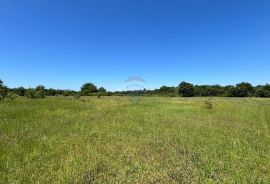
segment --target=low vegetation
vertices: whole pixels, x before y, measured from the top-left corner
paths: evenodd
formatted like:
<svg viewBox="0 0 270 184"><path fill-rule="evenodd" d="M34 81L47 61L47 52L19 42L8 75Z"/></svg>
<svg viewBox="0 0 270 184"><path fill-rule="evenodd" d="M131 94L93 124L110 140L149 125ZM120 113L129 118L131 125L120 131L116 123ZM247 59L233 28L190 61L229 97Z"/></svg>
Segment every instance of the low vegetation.
<svg viewBox="0 0 270 184"><path fill-rule="evenodd" d="M10 101L14 100L17 96L14 92L10 92L6 86L4 86L3 81L0 80L0 101Z"/></svg>
<svg viewBox="0 0 270 184"><path fill-rule="evenodd" d="M212 109L213 108L213 104L212 99L209 98L209 99L205 101L205 107L208 109Z"/></svg>
<svg viewBox="0 0 270 184"><path fill-rule="evenodd" d="M270 100L258 98L213 98L214 106L205 109L205 102L209 98L186 98L146 97L138 98L135 104L130 97L81 97L77 99L70 97L48 97L44 99L28 99L21 97L7 103L0 103L0 183L246 183L270 183Z"/></svg>

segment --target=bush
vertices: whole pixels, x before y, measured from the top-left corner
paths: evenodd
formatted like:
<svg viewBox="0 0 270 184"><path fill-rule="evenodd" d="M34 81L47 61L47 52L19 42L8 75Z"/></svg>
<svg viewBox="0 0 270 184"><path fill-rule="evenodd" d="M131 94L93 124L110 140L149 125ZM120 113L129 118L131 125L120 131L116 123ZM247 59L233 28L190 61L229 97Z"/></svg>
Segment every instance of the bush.
<svg viewBox="0 0 270 184"><path fill-rule="evenodd" d="M37 86L35 89L35 94L34 92L35 99L42 99L46 97L45 94L45 87L41 85Z"/></svg>
<svg viewBox="0 0 270 184"><path fill-rule="evenodd" d="M17 97L18 96L14 93L8 93L4 100L8 101L12 101L16 99Z"/></svg>
<svg viewBox="0 0 270 184"><path fill-rule="evenodd" d="M97 94L97 98L101 98L101 93L99 91Z"/></svg>
<svg viewBox="0 0 270 184"><path fill-rule="evenodd" d="M262 88L258 88L255 93L255 96L258 97L270 97L270 91L266 90Z"/></svg>
<svg viewBox="0 0 270 184"><path fill-rule="evenodd" d="M232 96L235 97L247 97L248 95L248 90L245 88L241 87L237 87L233 89L232 92Z"/></svg>
<svg viewBox="0 0 270 184"><path fill-rule="evenodd" d="M211 99L209 97L209 99L205 101L205 107L208 109L212 109L213 107L213 103Z"/></svg>
<svg viewBox="0 0 270 184"><path fill-rule="evenodd" d="M2 80L0 80L0 100L4 100L8 94L8 88L5 86L4 85Z"/></svg>
<svg viewBox="0 0 270 184"><path fill-rule="evenodd" d="M47 90L44 91L46 91L46 95L49 96L56 96L57 94L57 90L51 88Z"/></svg>
<svg viewBox="0 0 270 184"><path fill-rule="evenodd" d="M40 90L35 90L31 88L27 90L25 94L25 95L27 98L36 99L42 99L46 97L45 94L45 92Z"/></svg>
<svg viewBox="0 0 270 184"><path fill-rule="evenodd" d="M238 84L237 83L236 87L242 90L246 91L246 96L253 96L254 92L254 88L251 84L246 82L243 82Z"/></svg>
<svg viewBox="0 0 270 184"><path fill-rule="evenodd" d="M81 93L75 93L74 96L75 99L79 99L81 97Z"/></svg>
<svg viewBox="0 0 270 184"><path fill-rule="evenodd" d="M35 94L34 92L35 99L42 99L46 97L44 91L35 91Z"/></svg>
<svg viewBox="0 0 270 184"><path fill-rule="evenodd" d="M15 90L18 96L24 96L26 91L27 90L23 87L20 87L16 89Z"/></svg>
<svg viewBox="0 0 270 184"><path fill-rule="evenodd" d="M106 89L104 87L100 87L98 90L98 92L105 93L106 93Z"/></svg>
<svg viewBox="0 0 270 184"><path fill-rule="evenodd" d="M0 100L6 99L4 98L7 96L7 92L3 89L0 89Z"/></svg>
<svg viewBox="0 0 270 184"><path fill-rule="evenodd" d="M30 88L26 91L25 96L28 98L34 99L35 97L35 90L31 88Z"/></svg>

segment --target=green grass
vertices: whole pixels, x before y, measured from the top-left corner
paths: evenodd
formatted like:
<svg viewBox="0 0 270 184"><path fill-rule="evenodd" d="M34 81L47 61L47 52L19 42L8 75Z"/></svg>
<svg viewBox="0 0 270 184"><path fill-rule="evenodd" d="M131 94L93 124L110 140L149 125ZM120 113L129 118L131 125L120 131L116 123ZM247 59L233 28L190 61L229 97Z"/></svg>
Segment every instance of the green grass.
<svg viewBox="0 0 270 184"><path fill-rule="evenodd" d="M9 183L270 183L270 99L263 99L213 98L214 108L210 109L204 108L204 98L142 98L135 103L127 97L103 97L99 99L95 97L90 97L77 100L72 98L55 97L42 100L34 100L19 98L13 102L0 102L0 183Z"/></svg>

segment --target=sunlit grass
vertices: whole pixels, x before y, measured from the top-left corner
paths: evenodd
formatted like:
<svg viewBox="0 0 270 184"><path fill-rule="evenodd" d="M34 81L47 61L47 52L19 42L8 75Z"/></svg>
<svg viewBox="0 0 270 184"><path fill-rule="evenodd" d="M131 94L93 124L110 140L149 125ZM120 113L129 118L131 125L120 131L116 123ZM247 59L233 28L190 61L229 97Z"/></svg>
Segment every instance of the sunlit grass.
<svg viewBox="0 0 270 184"><path fill-rule="evenodd" d="M165 98L149 97L132 100L126 97L103 97L99 99L95 97L84 97L79 100L61 97L55 97L42 100L34 100L19 98L14 101L0 104L0 182L5 183L270 183L270 99L213 98L214 108L208 109L204 107L205 98Z"/></svg>

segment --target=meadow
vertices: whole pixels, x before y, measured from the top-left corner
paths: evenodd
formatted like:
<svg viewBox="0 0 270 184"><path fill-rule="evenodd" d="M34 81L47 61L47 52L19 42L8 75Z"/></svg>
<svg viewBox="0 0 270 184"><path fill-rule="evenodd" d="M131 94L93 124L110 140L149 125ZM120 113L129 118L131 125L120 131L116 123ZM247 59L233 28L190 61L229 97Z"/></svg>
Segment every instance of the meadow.
<svg viewBox="0 0 270 184"><path fill-rule="evenodd" d="M205 109L205 98L191 98L147 97L136 99L125 97L83 97L79 99L68 97L48 97L44 99L34 99L18 98L13 101L0 103L0 182L4 184L11 183L246 183L270 183L270 99L252 98L213 98L213 109Z"/></svg>

